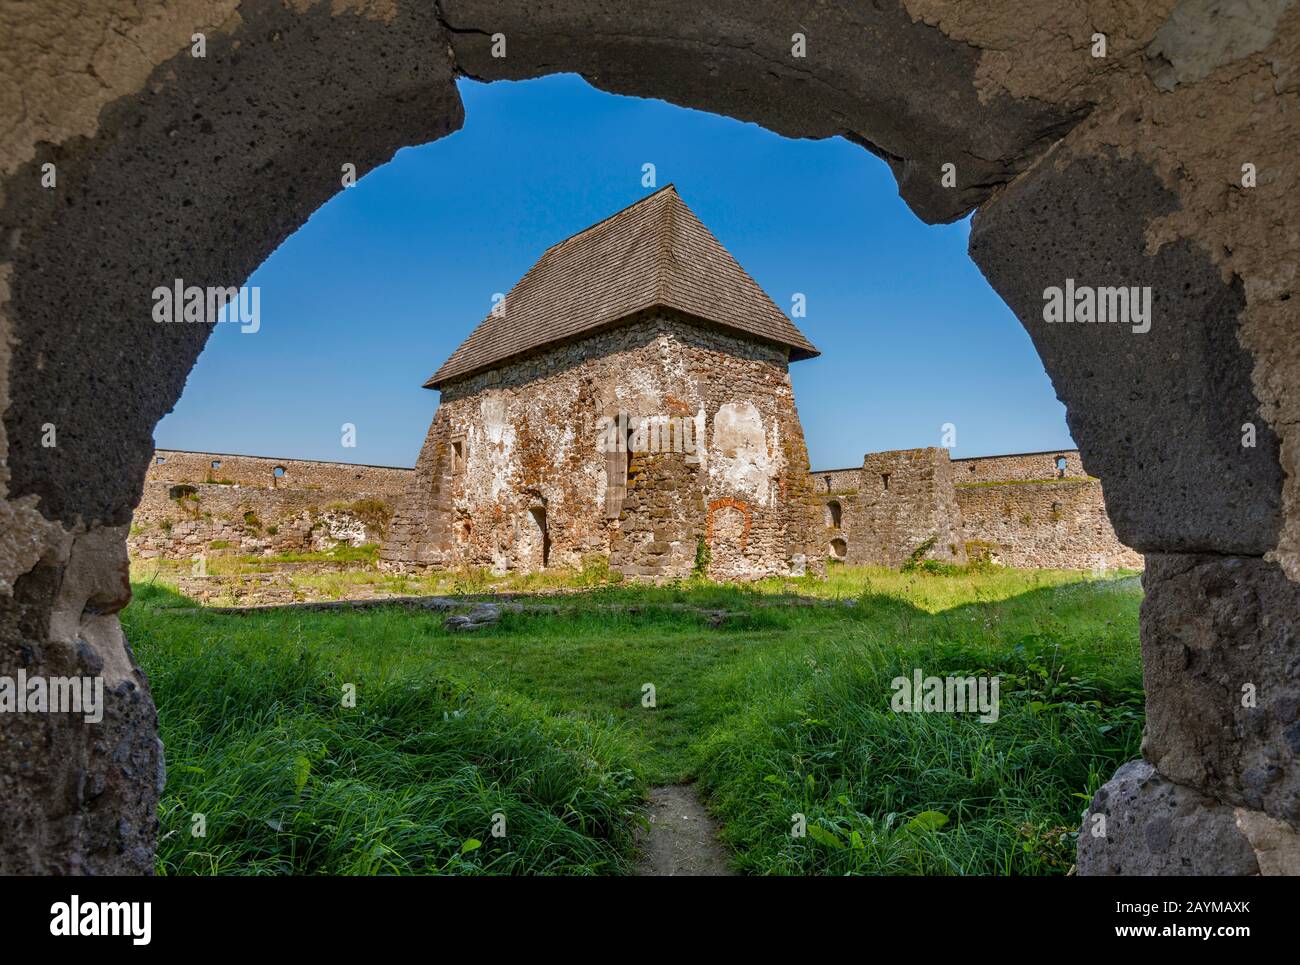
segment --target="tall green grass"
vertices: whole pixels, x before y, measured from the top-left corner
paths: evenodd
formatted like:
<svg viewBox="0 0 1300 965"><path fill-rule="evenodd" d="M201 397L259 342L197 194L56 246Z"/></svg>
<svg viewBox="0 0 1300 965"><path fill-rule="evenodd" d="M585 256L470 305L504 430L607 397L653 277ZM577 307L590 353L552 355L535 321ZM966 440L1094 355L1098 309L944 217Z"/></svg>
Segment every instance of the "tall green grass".
<svg viewBox="0 0 1300 965"><path fill-rule="evenodd" d="M1036 640L996 656L962 646L857 646L801 664L791 663L773 670L755 691L749 708L708 736L701 749L701 775L741 869L755 873L804 874L1051 874L1067 872L1073 860L1079 815L1093 791L1120 763L1137 755L1141 734L1141 692L1134 682L1110 684L1071 672L1075 669L1049 641ZM980 722L978 714L896 713L890 707L893 677L911 678L914 667L938 676L999 675L1001 712L995 723Z"/></svg>
<svg viewBox="0 0 1300 965"><path fill-rule="evenodd" d="M432 677L402 682L347 681L310 651L293 652L268 640L261 648L224 648L152 661L151 677L170 769L160 813L159 871L166 873L237 874L596 874L625 872L631 850L632 819L642 791L635 764L615 729L546 714L527 700ZM356 687L355 707L344 707L345 683ZM207 827L196 837L198 814Z"/></svg>
<svg viewBox="0 0 1300 965"><path fill-rule="evenodd" d="M207 613L160 585L140 585L123 623L153 683L169 764L159 868L170 873L620 873L634 860L633 834L644 784L697 779L741 870L753 873L1061 874L1072 864L1073 834L1088 796L1124 761L1137 755L1142 716L1136 580L1005 570L910 573L837 567L826 580L769 581L753 586L597 586L545 600L557 613L507 613L496 627L467 635L446 631L440 615L393 608L339 612L277 611L234 616ZM990 725L968 715L892 714L890 680L919 668L934 675L999 674L1001 718ZM736 614L720 626L684 605ZM344 683L357 684L357 707L339 706ZM191 836L193 814L207 814L207 837ZM505 814L507 836L490 837L496 813ZM655 685L656 706L642 704L645 683ZM796 814L803 815L807 834L793 836Z"/></svg>

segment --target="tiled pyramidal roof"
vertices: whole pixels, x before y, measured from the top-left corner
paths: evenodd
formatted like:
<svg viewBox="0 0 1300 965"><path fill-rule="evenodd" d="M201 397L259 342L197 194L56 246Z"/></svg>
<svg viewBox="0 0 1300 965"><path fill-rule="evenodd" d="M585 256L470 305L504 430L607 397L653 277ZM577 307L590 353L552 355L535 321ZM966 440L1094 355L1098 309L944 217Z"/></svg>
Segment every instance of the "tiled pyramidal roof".
<svg viewBox="0 0 1300 965"><path fill-rule="evenodd" d="M425 384L432 389L553 343L602 327L653 306L672 309L734 331L787 347L792 361L820 354L699 220L671 184L550 248L506 296L500 315L487 316Z"/></svg>

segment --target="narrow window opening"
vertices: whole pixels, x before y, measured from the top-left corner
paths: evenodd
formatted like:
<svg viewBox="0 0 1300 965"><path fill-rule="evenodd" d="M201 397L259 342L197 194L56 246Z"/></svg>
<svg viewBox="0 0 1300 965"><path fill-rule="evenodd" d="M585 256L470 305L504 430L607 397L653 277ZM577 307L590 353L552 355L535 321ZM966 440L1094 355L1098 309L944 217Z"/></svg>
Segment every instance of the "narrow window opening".
<svg viewBox="0 0 1300 965"><path fill-rule="evenodd" d="M541 565L543 569L549 565L550 540L547 525L546 510L544 506L535 506L530 508L529 512L537 531L537 535L540 540L541 556Z"/></svg>
<svg viewBox="0 0 1300 965"><path fill-rule="evenodd" d="M614 434L605 442L605 474L606 478L605 501L605 517L609 520L619 519L629 482L632 438L633 433L627 413L619 412L614 421Z"/></svg>
<svg viewBox="0 0 1300 965"><path fill-rule="evenodd" d="M1055 460L1055 465L1058 477L1062 478L1065 476L1067 461L1064 456L1057 456Z"/></svg>
<svg viewBox="0 0 1300 965"><path fill-rule="evenodd" d="M881 475L883 491L889 492L890 487L890 474L886 473Z"/></svg>
<svg viewBox="0 0 1300 965"><path fill-rule="evenodd" d="M841 528L842 522L842 505L837 501L831 501L826 504L827 525L833 528L837 529Z"/></svg>

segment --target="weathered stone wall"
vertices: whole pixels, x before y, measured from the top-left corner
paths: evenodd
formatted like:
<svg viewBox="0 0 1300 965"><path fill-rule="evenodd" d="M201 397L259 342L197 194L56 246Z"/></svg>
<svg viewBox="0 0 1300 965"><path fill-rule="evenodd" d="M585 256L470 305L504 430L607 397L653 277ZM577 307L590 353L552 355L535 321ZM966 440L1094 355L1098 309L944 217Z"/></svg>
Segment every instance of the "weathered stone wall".
<svg viewBox="0 0 1300 965"><path fill-rule="evenodd" d="M953 477L956 484L983 482L1005 482L1021 480L1041 480L1055 478L1079 479L1086 477L1080 453L1076 450L1052 450L1035 453L1000 455L957 459L953 459Z"/></svg>
<svg viewBox="0 0 1300 965"><path fill-rule="evenodd" d="M343 542L354 546L382 542L398 496L404 492L412 471L401 468L165 450L158 450L150 461L141 501L134 510L127 547L132 559L159 557L186 559L211 552L274 553L328 549Z"/></svg>
<svg viewBox="0 0 1300 965"><path fill-rule="evenodd" d="M918 449L867 454L862 468L811 472L814 503L820 513L827 558L872 565L898 566L930 537L936 541L925 557L948 561L983 558L1008 566L1032 568L1142 568L1142 556L1119 542L1110 523L1100 482L1084 475L1079 452L1067 450L949 460L946 449Z"/></svg>
<svg viewBox="0 0 1300 965"><path fill-rule="evenodd" d="M924 552L925 558L957 563L966 561L960 518L955 501L950 462L946 448L929 448L867 454L860 472L861 489L843 498L842 526L835 528L833 510L826 514L828 556L839 557L834 539L843 539L847 542L845 560L857 564L899 566L932 538L934 543Z"/></svg>
<svg viewBox="0 0 1300 965"><path fill-rule="evenodd" d="M193 484L216 481L230 485L278 490L309 490L334 493L360 493L398 496L406 490L411 470L406 468L314 460L280 459L265 457L158 449L150 460L145 478L146 482L188 483Z"/></svg>
<svg viewBox="0 0 1300 965"><path fill-rule="evenodd" d="M1143 568L1143 556L1119 542L1108 518L1100 482L1086 479L1054 481L957 485L955 494L969 557L984 558L1001 565L1031 568L1094 569Z"/></svg>
<svg viewBox="0 0 1300 965"><path fill-rule="evenodd" d="M860 486L861 468L854 468L822 470L811 473L810 480L814 492L820 494L843 493L857 490Z"/></svg>
<svg viewBox="0 0 1300 965"><path fill-rule="evenodd" d="M530 572L552 565L578 567L591 555L606 555L614 568L630 576L662 578L686 576L695 568L701 542L709 546L709 574L721 578L748 578L802 568L806 557L809 510L806 450L790 387L785 350L698 326L668 313L652 313L623 325L447 385L383 558L390 566L479 566L498 572Z"/></svg>

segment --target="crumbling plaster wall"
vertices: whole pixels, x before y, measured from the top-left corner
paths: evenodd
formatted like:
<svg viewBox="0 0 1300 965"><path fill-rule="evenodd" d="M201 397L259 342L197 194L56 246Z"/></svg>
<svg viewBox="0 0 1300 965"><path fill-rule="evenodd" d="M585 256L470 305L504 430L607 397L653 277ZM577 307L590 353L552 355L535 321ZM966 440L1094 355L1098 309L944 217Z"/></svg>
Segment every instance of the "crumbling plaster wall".
<svg viewBox="0 0 1300 965"><path fill-rule="evenodd" d="M1292 304L1299 243L1294 163L1300 10L1296 3L1096 0L1064 6L917 0L854 5L725 0L709 3L548 0L144 2L117 0L91 5L49 1L5 6L0 31L8 122L0 132L0 519L0 671L67 672L131 660L114 615L130 598L124 575L126 523L140 492L153 424L172 406L208 333L200 326L157 326L147 319L148 291L170 278L237 285L338 186L342 162L364 174L401 146L439 137L461 123L454 72L490 79L577 70L600 87L729 114L795 137L843 134L882 156L896 173L904 198L925 221L952 220L978 205L970 252L1034 338L1092 472L1102 478L1119 538L1149 557L1142 633L1148 668L1178 667L1157 618L1217 653L1233 653L1244 633L1257 636L1244 670L1269 686L1261 734L1277 735L1297 686L1283 655L1296 637L1294 602L1284 592L1300 575L1300 366ZM97 733L66 721L29 718L0 730L1 871L144 871L150 868L161 758L147 682L133 670ZM1165 771L1124 769L1107 798L1127 816L1104 841L1080 835L1082 873L1184 870L1196 855L1244 854L1244 860L1195 859L1212 871L1274 870L1285 846L1266 843L1260 827L1293 828L1275 794L1259 795L1263 810L1230 804L1191 770ZM1154 287L1161 300L1148 335L1040 322L1045 287L1086 277ZM1148 679L1148 718L1184 722L1191 713L1172 669ZM1174 726L1164 739L1228 761L1241 743L1231 730L1204 737ZM1160 797L1126 785L1133 776L1181 801L1180 834L1147 835ZM1291 788L1297 749L1273 742L1272 780ZM1199 698L1234 716L1240 681L1223 679ZM208 57L189 56L190 34L207 27ZM58 424L58 450L40 449L40 426ZM809 58L790 58L793 31L807 33ZM510 37L509 56L491 58L491 33ZM41 186L42 164L58 164L59 188ZM1095 32L1110 38L1105 58L1089 54ZM1256 447L1239 446L1243 423L1258 427ZM955 164L957 186L942 184L942 164ZM1258 170L1255 187L1241 185L1244 163Z"/></svg>
<svg viewBox="0 0 1300 965"><path fill-rule="evenodd" d="M542 568L534 538L538 509L545 511L550 566L580 567L593 555L608 556L611 567L629 576L659 578L686 577L696 566L700 541L710 543L712 576L742 578L790 572L795 557L805 558L807 535L807 456L790 385L785 350L701 327L674 316L648 312L637 320L446 385L385 558L390 566L484 567L496 572L531 572ZM623 417L627 429L616 431L616 441L633 447L624 487L621 461L609 461L607 424ZM617 515L607 513L607 490L619 487ZM729 513L739 516L738 528L716 524ZM660 435L635 434L644 423Z"/></svg>

